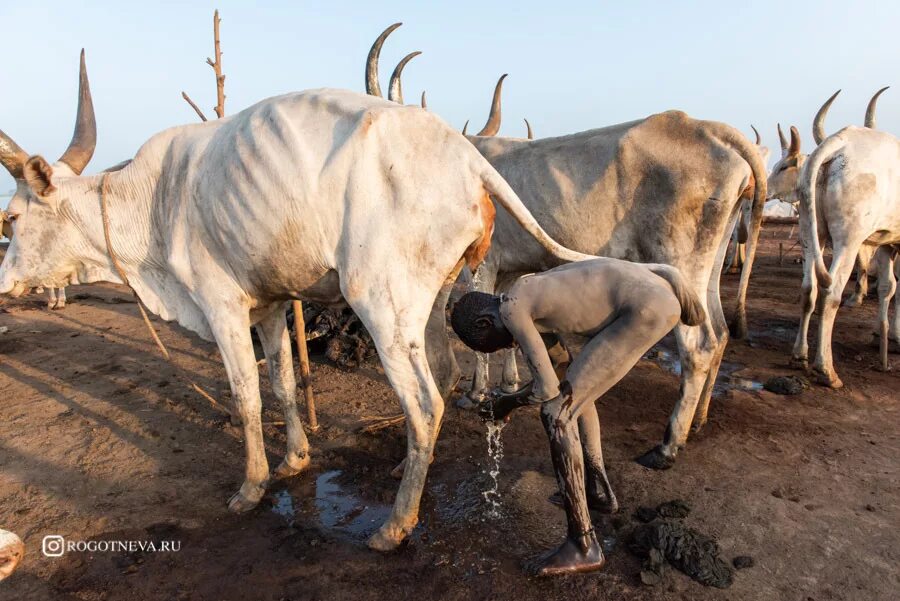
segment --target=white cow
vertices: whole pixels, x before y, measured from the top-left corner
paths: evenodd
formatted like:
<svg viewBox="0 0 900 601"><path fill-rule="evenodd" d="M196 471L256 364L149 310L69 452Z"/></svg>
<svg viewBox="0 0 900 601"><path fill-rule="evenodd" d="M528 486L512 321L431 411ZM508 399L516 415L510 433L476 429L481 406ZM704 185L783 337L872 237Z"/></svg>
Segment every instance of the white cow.
<svg viewBox="0 0 900 601"><path fill-rule="evenodd" d="M808 361L807 331L810 316L816 304L818 287L823 294L819 332L819 344L813 368L820 382L834 388L842 387L842 383L833 366L831 343L834 321L842 293L861 248L866 243L874 247L900 242L900 148L900 140L889 134L871 129L850 126L825 139L811 154L800 171L797 189L800 200L801 235L804 241L803 317L793 351L793 360L804 367ZM833 258L830 269L825 267L820 240L830 239L833 250ZM893 291L886 281L881 303L889 302ZM883 366L887 368L886 352L882 352ZM890 274L878 274L888 279Z"/></svg>
<svg viewBox="0 0 900 601"><path fill-rule="evenodd" d="M741 278L733 328L738 337L746 333L745 300L765 200L766 170L756 146L737 130L722 123L696 120L681 112L670 111L635 121L560 137L531 140L471 135L468 139L506 179L544 228L566 246L599 255L641 262L671 264L679 269L703 302L708 318L702 326L677 325L675 330L682 364L682 387L662 443L638 459L643 466L662 469L672 466L678 450L685 444L692 421L697 430L706 422L707 410L729 334L719 292L720 276L729 238L738 217L742 196L749 190L754 199L747 262ZM490 253L473 278L477 289L493 293L522 274L547 269L558 261L523 235L505 210L498 209L496 233ZM380 46L394 25L377 38L366 65L367 92L377 95L377 62ZM479 353L471 394L475 402L482 399L488 385L487 358ZM503 376L507 387L516 387L518 376L509 360ZM481 133L494 134L498 125L490 119Z"/></svg>
<svg viewBox="0 0 900 601"><path fill-rule="evenodd" d="M309 464L308 442L298 417L289 338L284 321L285 302L295 298L326 304L349 303L371 334L387 376L400 399L408 425L407 463L391 516L369 542L374 549L394 549L416 524L421 494L444 408L428 354L450 350L430 348L425 328L434 313L446 339L443 305L432 311L439 294L449 290L463 265L477 266L489 249L495 214L493 199L559 261L587 258L558 245L539 226L512 189L466 139L430 112L347 91L322 89L270 98L228 118L169 129L151 137L123 170L82 178L55 169L40 156L29 156L5 134L0 136L0 161L18 181L9 209L14 236L0 270L0 292L16 296L31 288L102 280L122 283L111 257L113 252L140 299L153 312L217 343L225 364L237 410L242 420L247 458L244 483L228 503L233 511L248 511L260 501L270 477L263 441L258 373L249 327L255 324L262 341L275 394L283 403L288 451L273 477L291 477ZM109 249L105 240L104 218L108 219Z"/></svg>

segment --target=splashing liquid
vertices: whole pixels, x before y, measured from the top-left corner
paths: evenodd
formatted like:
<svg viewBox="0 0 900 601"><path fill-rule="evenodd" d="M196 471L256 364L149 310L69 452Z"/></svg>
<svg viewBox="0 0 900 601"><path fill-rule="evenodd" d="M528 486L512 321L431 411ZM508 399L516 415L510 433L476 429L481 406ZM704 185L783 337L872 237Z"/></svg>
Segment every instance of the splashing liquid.
<svg viewBox="0 0 900 601"><path fill-rule="evenodd" d="M491 487L482 493L487 506L486 516L490 519L498 519L502 516L499 486L500 463L503 456L503 447L501 437L501 433L506 424L505 422L496 422L491 420L486 423L486 435L489 461L489 465L486 471L491 480Z"/></svg>

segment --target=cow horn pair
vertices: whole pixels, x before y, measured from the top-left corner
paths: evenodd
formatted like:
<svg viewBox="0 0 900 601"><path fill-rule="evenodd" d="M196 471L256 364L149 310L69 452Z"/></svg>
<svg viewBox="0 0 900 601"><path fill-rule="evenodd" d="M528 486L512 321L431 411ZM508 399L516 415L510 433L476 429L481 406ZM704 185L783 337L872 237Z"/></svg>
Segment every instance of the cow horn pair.
<svg viewBox="0 0 900 601"><path fill-rule="evenodd" d="M823 140L827 137L824 128L824 123L825 117L832 103L841 90L838 90L824 103L815 116L813 124L813 132L814 138L817 144L821 144ZM889 86L882 88L875 93L869 102L867 106L864 123L865 127L873 129L876 127L876 111L877 101L881 94L889 88Z"/></svg>
<svg viewBox="0 0 900 601"><path fill-rule="evenodd" d="M391 25L380 34L373 44L369 52L366 63L365 81L367 94L381 98L383 97L379 82L379 58L382 47L388 35L403 24L399 22ZM423 52L415 51L405 56L398 64L391 75L388 94L388 99L403 105L403 99L401 78L402 72L408 62ZM424 91L421 100L422 108L427 108Z"/></svg>
<svg viewBox="0 0 900 601"><path fill-rule="evenodd" d="M93 155L96 145L96 122L85 63L85 54L82 48L80 62L79 99L74 133L69 145L59 160L69 166L75 174L80 174L88 164ZM24 164L30 156L11 138L0 129L0 162L14 178L19 179L23 177Z"/></svg>
<svg viewBox="0 0 900 601"><path fill-rule="evenodd" d="M789 144L786 138L779 123L778 122L777 128L782 154L782 156L797 155L800 151L801 144L799 132L796 127L791 126L790 131L791 136Z"/></svg>

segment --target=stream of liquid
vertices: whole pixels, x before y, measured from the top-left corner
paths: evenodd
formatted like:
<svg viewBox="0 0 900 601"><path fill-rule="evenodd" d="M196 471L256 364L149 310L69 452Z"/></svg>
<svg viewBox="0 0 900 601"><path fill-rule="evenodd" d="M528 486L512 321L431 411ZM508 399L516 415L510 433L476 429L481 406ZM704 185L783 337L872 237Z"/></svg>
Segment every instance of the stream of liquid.
<svg viewBox="0 0 900 601"><path fill-rule="evenodd" d="M501 432L506 424L502 421L498 423L491 420L486 423L487 430L486 434L489 463L486 472L491 480L491 487L482 493L487 506L486 517L492 519L499 519L502 515L501 497L499 487L500 462L503 456L503 447L501 437Z"/></svg>

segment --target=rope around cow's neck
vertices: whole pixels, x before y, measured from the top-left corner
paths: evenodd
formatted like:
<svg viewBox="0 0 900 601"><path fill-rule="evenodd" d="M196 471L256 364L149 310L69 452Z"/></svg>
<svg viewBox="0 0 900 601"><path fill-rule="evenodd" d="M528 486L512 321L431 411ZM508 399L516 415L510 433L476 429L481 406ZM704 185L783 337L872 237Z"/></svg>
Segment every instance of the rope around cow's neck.
<svg viewBox="0 0 900 601"><path fill-rule="evenodd" d="M232 417L232 412L226 407L217 401L203 389L178 366L173 362L167 349L154 329L142 302L132 286L113 249L111 241L108 209L106 201L106 184L109 173L102 175L100 186L100 200L102 220L106 248L114 268L122 281L132 292L146 327L161 353L166 360L186 382L193 389L204 398L216 409Z"/></svg>

